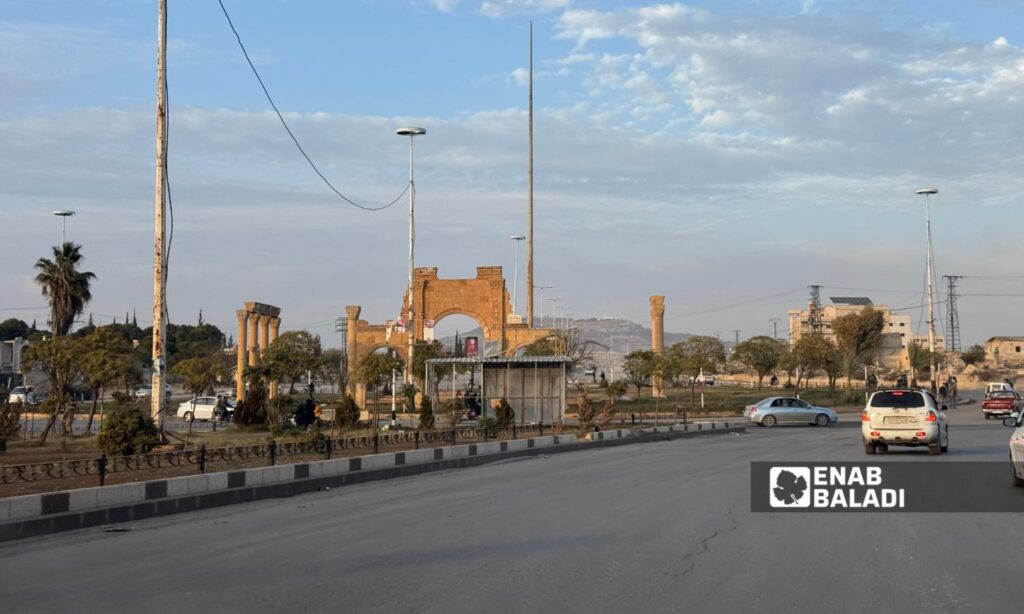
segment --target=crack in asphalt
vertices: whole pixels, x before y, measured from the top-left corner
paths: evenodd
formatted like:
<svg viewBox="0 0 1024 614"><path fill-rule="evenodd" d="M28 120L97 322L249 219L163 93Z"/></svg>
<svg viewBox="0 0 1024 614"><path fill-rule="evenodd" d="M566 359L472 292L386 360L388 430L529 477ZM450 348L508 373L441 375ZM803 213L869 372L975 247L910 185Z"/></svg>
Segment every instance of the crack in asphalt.
<svg viewBox="0 0 1024 614"><path fill-rule="evenodd" d="M710 543L721 535L732 533L739 527L739 523L732 515L732 508L729 508L724 515L730 520L731 526L724 530L717 528L711 533L700 540L696 547L688 552L680 559L680 563L684 563L690 561L689 566L684 569L675 576L677 579L685 576L694 570L697 563L696 559L710 551Z"/></svg>

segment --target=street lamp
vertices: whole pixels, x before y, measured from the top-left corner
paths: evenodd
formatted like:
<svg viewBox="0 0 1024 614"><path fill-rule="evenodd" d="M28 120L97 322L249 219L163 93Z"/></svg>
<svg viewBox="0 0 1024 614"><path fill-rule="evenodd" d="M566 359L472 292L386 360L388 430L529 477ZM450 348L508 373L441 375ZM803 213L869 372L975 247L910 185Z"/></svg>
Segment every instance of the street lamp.
<svg viewBox="0 0 1024 614"><path fill-rule="evenodd" d="M937 379L935 357L935 333L933 273L934 268L930 216L930 196L938 193L937 188L923 188L916 191L916 194L924 196L926 201L926 234L927 244L926 267L928 302L928 328L930 360L930 384L933 394L937 388Z"/></svg>
<svg viewBox="0 0 1024 614"><path fill-rule="evenodd" d="M519 259L518 261L519 246L522 241L526 239L526 237L522 235L513 235L508 237L515 242L515 257L513 293L512 310L513 315L517 313L517 300L518 278L518 267Z"/></svg>
<svg viewBox="0 0 1024 614"><path fill-rule="evenodd" d="M409 137L409 187L408 192L409 214L408 247L408 300L407 323L408 354L406 368L406 381L412 382L412 369L415 331L413 290L414 268L414 246L415 242L414 219L415 186L414 177L414 137L426 135L426 129L419 127L401 127L396 130L396 135Z"/></svg>
<svg viewBox="0 0 1024 614"><path fill-rule="evenodd" d="M561 300L562 297L551 297L553 298L544 299L552 303L552 313L553 327L557 329L557 316L555 313L555 309L558 307L557 302Z"/></svg>
<svg viewBox="0 0 1024 614"><path fill-rule="evenodd" d="M540 325L543 329L544 326L543 305L544 300L543 293L544 290L553 288L552 285L545 286L533 285L534 289L540 290L541 303L540 304Z"/></svg>
<svg viewBox="0 0 1024 614"><path fill-rule="evenodd" d="M54 215L62 218L62 247L66 240L66 222L67 218L76 214L76 212L72 210L56 210L52 212Z"/></svg>

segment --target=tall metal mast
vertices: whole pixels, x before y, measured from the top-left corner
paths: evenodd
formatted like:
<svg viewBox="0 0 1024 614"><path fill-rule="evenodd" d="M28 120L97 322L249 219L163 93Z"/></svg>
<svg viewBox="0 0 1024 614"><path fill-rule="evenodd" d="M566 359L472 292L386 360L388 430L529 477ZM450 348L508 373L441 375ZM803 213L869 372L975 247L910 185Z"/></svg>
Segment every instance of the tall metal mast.
<svg viewBox="0 0 1024 614"><path fill-rule="evenodd" d="M164 400L164 385L165 353L164 340L166 324L164 318L166 302L165 239L165 199L166 195L167 133L166 100L167 95L166 72L166 0L159 0L158 5L156 148L155 197L154 286L152 348L151 416L162 431L162 408Z"/></svg>
<svg viewBox="0 0 1024 614"><path fill-rule="evenodd" d="M930 385L933 392L937 390L937 379L935 353L935 321L934 310L935 304L933 279L934 271L930 214L930 196L938 193L938 189L932 188L917 189L917 194L925 196L926 204L927 259L926 266L928 302L928 331L930 359Z"/></svg>

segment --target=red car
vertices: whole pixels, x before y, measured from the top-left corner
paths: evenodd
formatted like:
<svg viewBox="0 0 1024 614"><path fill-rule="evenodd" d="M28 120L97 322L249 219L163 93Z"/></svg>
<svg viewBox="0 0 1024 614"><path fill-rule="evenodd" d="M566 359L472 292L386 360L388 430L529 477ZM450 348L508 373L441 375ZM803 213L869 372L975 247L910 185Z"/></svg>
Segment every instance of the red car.
<svg viewBox="0 0 1024 614"><path fill-rule="evenodd" d="M987 420L995 416L1008 416L1013 412L1020 411L1024 404L1024 400L1019 393L1009 390L994 391L985 398L982 403L982 410Z"/></svg>

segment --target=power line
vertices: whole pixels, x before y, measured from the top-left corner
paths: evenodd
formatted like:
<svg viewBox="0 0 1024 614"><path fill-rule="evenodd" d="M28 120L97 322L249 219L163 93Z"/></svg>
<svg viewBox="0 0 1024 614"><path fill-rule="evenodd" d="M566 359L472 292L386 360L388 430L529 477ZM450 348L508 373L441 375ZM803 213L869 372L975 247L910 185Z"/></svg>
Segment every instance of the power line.
<svg viewBox="0 0 1024 614"><path fill-rule="evenodd" d="M261 77L253 63L234 25L222 0L217 0L231 30L234 34L241 50L269 103L275 112L280 122L299 151L314 171L333 192L348 204L367 211L377 211L389 208L398 202L410 188L409 183L396 198L387 204L379 207L371 207L362 205L348 198L337 189L333 185L324 175L303 148L287 123L271 96Z"/></svg>

